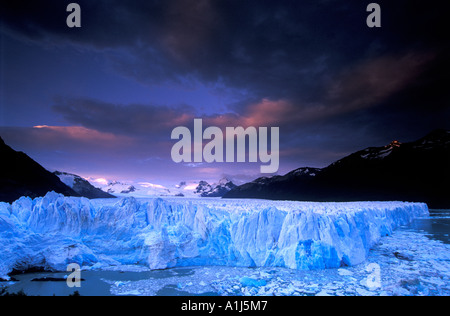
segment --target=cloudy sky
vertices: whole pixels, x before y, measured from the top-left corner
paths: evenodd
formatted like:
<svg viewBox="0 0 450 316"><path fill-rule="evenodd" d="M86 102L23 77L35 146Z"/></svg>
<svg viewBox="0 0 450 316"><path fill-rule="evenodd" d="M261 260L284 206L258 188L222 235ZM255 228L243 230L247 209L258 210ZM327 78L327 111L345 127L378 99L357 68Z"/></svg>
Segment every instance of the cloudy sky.
<svg viewBox="0 0 450 316"><path fill-rule="evenodd" d="M175 142L170 139L171 131L178 126L192 127L194 118L203 118L204 126L255 126L280 127L280 175L302 166L323 167L352 152L371 146L382 146L395 139L405 142L417 139L437 128L450 128L449 82L450 64L445 1L400 0L378 1L382 11L382 28L369 28L366 24L368 1L332 0L145 0L125 1L114 0L76 1L81 7L81 28L68 28L66 6L73 1L43 0L39 1L2 1L0 5L0 135L11 147L25 152L48 169L75 173L83 176L167 184L195 180L217 180L224 175L250 180L259 176L260 163L174 164L169 153Z"/></svg>

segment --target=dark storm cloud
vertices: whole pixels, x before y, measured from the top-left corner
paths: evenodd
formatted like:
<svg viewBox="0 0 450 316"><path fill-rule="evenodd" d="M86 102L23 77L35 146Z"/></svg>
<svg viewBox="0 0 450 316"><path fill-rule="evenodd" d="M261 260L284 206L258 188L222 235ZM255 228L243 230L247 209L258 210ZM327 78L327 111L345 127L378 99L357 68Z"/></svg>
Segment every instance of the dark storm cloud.
<svg viewBox="0 0 450 316"><path fill-rule="evenodd" d="M422 6L420 1L382 1L384 30L372 30L365 26L367 2L329 1L210 1L206 0L196 1L183 0L161 1L78 1L82 9L82 29L70 29L65 27L65 1L15 1L2 4L1 17L7 29L29 39L51 45L70 43L83 47L111 51L110 57L116 69L143 82L154 83L166 80L187 84L194 79L211 84L221 82L229 88L246 88L254 97L275 99L288 98L310 101L323 94L327 81L336 73L362 59L393 53L407 53L412 49L433 50L442 46L443 37L436 31L443 26L443 11L439 12L439 4Z"/></svg>
<svg viewBox="0 0 450 316"><path fill-rule="evenodd" d="M189 106L183 106L173 107L149 105L133 104L124 105L104 102L97 100L77 98L79 99L61 98L56 99L53 108L55 112L62 115L69 123L83 126L87 128L113 134L135 136L147 136L152 135L154 139L162 137L167 139L171 129L176 126L185 124L194 119L194 110Z"/></svg>

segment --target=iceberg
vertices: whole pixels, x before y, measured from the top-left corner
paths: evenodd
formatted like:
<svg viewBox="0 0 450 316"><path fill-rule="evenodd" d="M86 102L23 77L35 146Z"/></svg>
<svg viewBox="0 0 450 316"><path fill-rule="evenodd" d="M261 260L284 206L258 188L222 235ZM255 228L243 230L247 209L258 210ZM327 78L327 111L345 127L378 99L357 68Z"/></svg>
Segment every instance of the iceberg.
<svg viewBox="0 0 450 316"><path fill-rule="evenodd" d="M44 197L34 199L23 197L11 204L0 203L0 278L6 278L11 271L23 271L33 268L55 271L66 271L68 264L75 263L85 267L102 268L121 265L142 265L154 269L189 266L280 267L295 269L313 269L336 268L360 264L366 260L369 250L384 236L390 235L397 227L407 225L415 218L429 215L427 205L422 203L390 202L366 202L328 203L246 200L160 198L146 199L125 198L120 200L89 200L85 198L68 197L51 192Z"/></svg>

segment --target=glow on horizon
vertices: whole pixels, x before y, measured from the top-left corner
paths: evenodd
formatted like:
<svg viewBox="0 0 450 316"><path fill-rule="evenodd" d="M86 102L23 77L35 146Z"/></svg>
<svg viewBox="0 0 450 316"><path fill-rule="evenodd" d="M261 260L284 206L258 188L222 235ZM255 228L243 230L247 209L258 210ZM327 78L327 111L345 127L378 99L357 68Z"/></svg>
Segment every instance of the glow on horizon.
<svg viewBox="0 0 450 316"><path fill-rule="evenodd" d="M146 182L139 182L138 184L145 188L154 188L165 189L167 188L162 185L154 184Z"/></svg>
<svg viewBox="0 0 450 316"><path fill-rule="evenodd" d="M94 181L92 182L98 183L104 185L108 185L109 183L109 181L104 178L98 178L91 181Z"/></svg>
<svg viewBox="0 0 450 316"><path fill-rule="evenodd" d="M189 184L183 188L183 190L190 191L195 190L197 188L198 184L199 183L195 184L197 183L191 183L193 184Z"/></svg>

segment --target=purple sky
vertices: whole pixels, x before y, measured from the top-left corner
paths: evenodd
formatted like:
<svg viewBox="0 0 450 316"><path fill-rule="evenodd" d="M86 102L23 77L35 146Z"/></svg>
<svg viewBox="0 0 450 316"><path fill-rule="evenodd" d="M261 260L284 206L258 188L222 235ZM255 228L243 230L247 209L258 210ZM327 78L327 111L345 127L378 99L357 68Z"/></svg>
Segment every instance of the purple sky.
<svg viewBox="0 0 450 316"><path fill-rule="evenodd" d="M447 24L442 2L426 1L377 1L382 9L382 29L371 29L366 26L366 7L371 1L239 1L235 0L101 1L78 1L82 10L82 28L69 30L65 22L67 1L3 1L0 5L1 66L0 71L0 135L11 147L25 152L48 169L70 172L86 177L154 182L166 185L195 180L216 181L224 175L250 181L258 176L261 163L175 164L169 156L174 142L170 138L171 131L178 126L192 127L194 118L203 118L205 126L275 126L280 127L280 175L304 166L322 167L352 152L370 146L382 146L393 140L412 141L437 128L449 128L450 117L448 80L449 66L449 37L441 31Z"/></svg>

